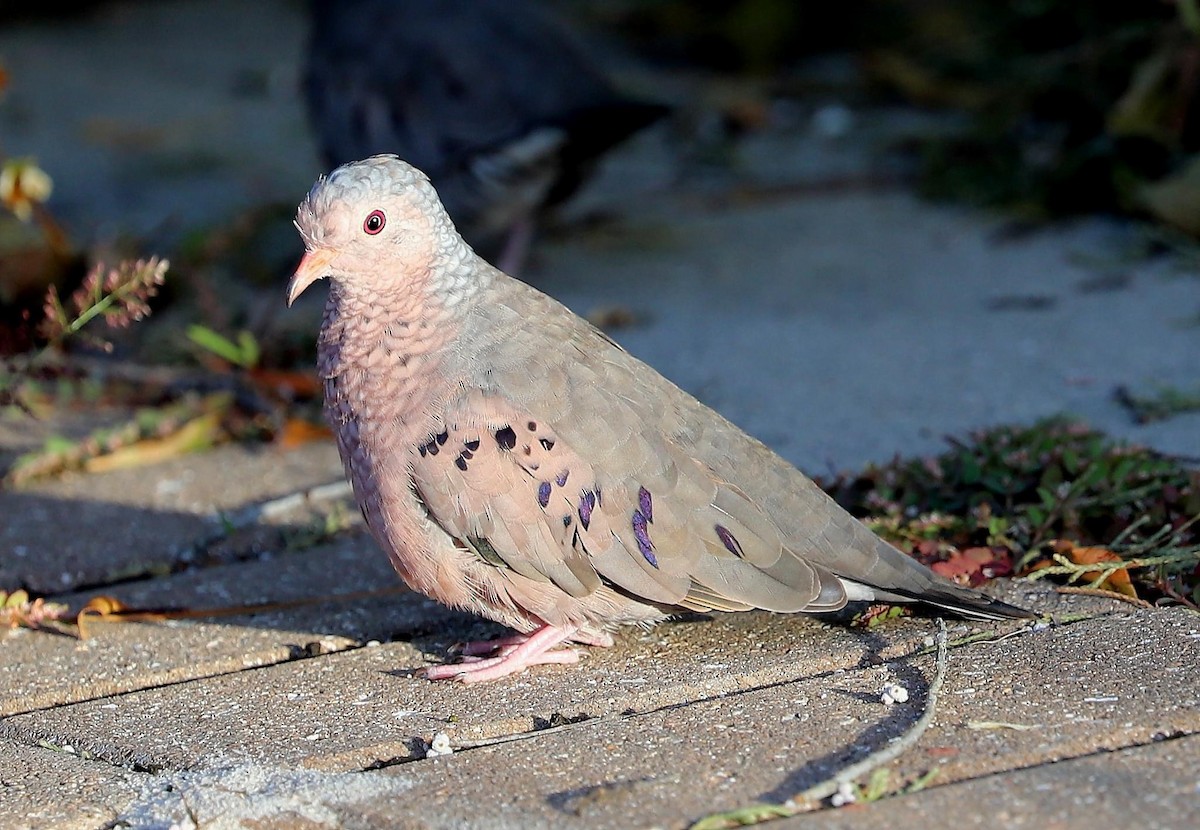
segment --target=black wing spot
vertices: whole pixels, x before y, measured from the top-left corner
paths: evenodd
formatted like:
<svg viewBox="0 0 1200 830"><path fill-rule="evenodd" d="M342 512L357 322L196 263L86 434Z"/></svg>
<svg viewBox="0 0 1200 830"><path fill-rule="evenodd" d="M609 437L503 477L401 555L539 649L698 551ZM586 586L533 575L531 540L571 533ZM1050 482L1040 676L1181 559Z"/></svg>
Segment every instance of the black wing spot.
<svg viewBox="0 0 1200 830"><path fill-rule="evenodd" d="M550 439L542 438L538 440L544 450L548 451L552 450L556 443Z"/></svg>
<svg viewBox="0 0 1200 830"><path fill-rule="evenodd" d="M477 451L480 445L480 439L472 439L474 440L466 441L464 445L468 451L474 452Z"/></svg>
<svg viewBox="0 0 1200 830"><path fill-rule="evenodd" d="M443 431L437 435L435 439L438 445L443 445L447 442L448 438L448 431Z"/></svg>
<svg viewBox="0 0 1200 830"><path fill-rule="evenodd" d="M532 432L537 430L537 423L533 421L528 421L527 426L528 430Z"/></svg>
<svg viewBox="0 0 1200 830"><path fill-rule="evenodd" d="M500 447L505 450L512 450L516 444L516 437L515 432L509 425L495 432L495 439Z"/></svg>
<svg viewBox="0 0 1200 830"><path fill-rule="evenodd" d="M468 468L467 460L460 454L455 460L455 466L460 470L465 472Z"/></svg>

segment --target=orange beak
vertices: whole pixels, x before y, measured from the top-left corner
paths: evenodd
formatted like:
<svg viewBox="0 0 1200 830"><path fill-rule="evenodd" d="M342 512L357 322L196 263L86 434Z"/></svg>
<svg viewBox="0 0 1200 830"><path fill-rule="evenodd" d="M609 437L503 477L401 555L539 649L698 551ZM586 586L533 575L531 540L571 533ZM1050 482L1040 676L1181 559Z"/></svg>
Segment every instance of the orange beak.
<svg viewBox="0 0 1200 830"><path fill-rule="evenodd" d="M286 291L286 299L289 307L312 283L328 275L332 261L335 255L333 251L325 249L306 252L289 282Z"/></svg>

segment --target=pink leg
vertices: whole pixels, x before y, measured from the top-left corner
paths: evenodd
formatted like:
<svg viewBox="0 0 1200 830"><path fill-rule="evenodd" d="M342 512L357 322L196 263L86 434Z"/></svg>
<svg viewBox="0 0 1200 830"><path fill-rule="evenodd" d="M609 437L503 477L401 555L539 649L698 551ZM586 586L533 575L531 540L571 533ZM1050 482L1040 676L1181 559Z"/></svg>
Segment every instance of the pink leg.
<svg viewBox="0 0 1200 830"><path fill-rule="evenodd" d="M519 633L490 640L470 641L451 648L452 652L462 654L464 658L486 656L505 656L529 640L531 635ZM610 647L614 644L611 635L605 633L577 632L570 635L569 639L582 644L599 647ZM462 662L475 662L469 659Z"/></svg>
<svg viewBox="0 0 1200 830"><path fill-rule="evenodd" d="M490 651L499 651L497 656L482 658L468 656L465 662L457 664L429 667L420 672L430 680L453 679L468 683L492 680L519 672L530 666L542 664L561 664L578 662L579 654L574 649L554 649L576 633L575 629L544 625L530 634L506 637L492 642ZM464 648L464 654L488 653L484 649L485 643L469 643Z"/></svg>

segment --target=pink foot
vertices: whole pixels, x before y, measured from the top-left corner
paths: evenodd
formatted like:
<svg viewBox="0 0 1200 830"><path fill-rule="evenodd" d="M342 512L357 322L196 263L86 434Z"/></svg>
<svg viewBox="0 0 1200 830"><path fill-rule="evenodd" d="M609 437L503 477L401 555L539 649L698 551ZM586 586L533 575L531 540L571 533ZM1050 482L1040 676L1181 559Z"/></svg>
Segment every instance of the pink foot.
<svg viewBox="0 0 1200 830"><path fill-rule="evenodd" d="M544 625L530 634L519 634L490 641L466 643L463 647L464 661L457 664L427 667L420 672L430 680L454 679L467 683L480 682L495 679L519 672L533 665L576 663L579 659L579 652L568 648L554 648L577 634L575 629ZM611 640L606 634L601 638L588 637L589 641L600 639L596 644L603 644L602 639ZM483 654L493 654L488 657L477 656Z"/></svg>
<svg viewBox="0 0 1200 830"><path fill-rule="evenodd" d="M519 633L490 640L471 641L454 646L451 651L462 655L466 658L473 657L504 657L529 640L532 635ZM602 632L598 633L575 631L566 638L578 643L599 647L610 647L614 644L611 635ZM472 660L465 660L462 662L475 662Z"/></svg>

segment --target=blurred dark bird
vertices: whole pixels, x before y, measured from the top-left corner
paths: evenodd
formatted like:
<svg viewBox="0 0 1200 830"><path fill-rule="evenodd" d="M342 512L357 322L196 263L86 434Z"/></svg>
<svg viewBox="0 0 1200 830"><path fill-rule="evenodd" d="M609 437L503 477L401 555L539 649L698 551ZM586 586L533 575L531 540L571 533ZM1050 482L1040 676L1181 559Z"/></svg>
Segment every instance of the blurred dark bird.
<svg viewBox="0 0 1200 830"><path fill-rule="evenodd" d="M469 243L510 271L519 269L531 239L535 217L573 194L603 153L665 114L666 107L619 95L562 23L533 2L514 0L313 0L311 38L305 82L306 101L327 168L381 153L397 153L428 173L449 213Z"/></svg>

